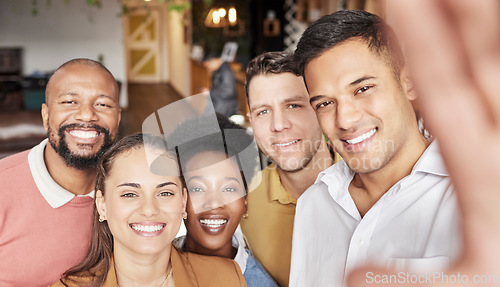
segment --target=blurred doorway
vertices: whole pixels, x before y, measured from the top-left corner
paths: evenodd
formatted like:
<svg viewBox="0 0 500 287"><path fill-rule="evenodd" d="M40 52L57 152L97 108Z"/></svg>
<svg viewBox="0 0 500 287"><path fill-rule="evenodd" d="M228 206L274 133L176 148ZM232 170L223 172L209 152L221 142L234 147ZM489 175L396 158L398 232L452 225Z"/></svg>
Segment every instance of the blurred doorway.
<svg viewBox="0 0 500 287"><path fill-rule="evenodd" d="M127 71L128 81L136 83L156 83L167 81L165 54L165 33L163 33L164 14L161 6L150 6L146 8L143 6L131 7L128 14L124 17L124 33L126 52Z"/></svg>

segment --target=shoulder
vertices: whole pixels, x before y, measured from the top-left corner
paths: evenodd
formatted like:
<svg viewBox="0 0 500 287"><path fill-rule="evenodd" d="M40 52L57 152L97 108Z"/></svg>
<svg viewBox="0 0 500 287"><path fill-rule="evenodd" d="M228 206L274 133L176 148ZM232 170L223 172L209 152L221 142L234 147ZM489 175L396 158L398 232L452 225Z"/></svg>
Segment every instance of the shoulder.
<svg viewBox="0 0 500 287"><path fill-rule="evenodd" d="M326 197L330 197L329 192L342 193L347 191L345 188L352 179L354 174L343 160L319 173L317 178L313 185L310 186L299 198L297 202L297 211L311 204L313 205L319 201L323 201Z"/></svg>
<svg viewBox="0 0 500 287"><path fill-rule="evenodd" d="M59 281L55 283L50 285L49 287L65 287L65 285L60 282L62 281Z"/></svg>
<svg viewBox="0 0 500 287"><path fill-rule="evenodd" d="M24 165L28 166L28 155L30 150L26 150L26 151L21 152L7 157L0 160L0 173L4 173L3 172L12 168L21 167Z"/></svg>
<svg viewBox="0 0 500 287"><path fill-rule="evenodd" d="M210 267L217 266L216 271L218 273L222 273L224 274L229 273L233 273L237 274L240 268L235 261L230 259L216 256L209 256L197 254L189 252L182 252L188 262L197 270L201 270L207 268L205 267Z"/></svg>
<svg viewBox="0 0 500 287"><path fill-rule="evenodd" d="M239 267L236 262L230 259L221 257L200 255L189 252L185 252L174 250L171 256L173 269L175 282L181 284L178 286L184 286L186 282L196 282L193 286L232 286L247 286Z"/></svg>
<svg viewBox="0 0 500 287"><path fill-rule="evenodd" d="M263 267L260 262L256 259L247 251L248 255L246 269L244 275L246 282L251 286L277 286L277 285L267 271Z"/></svg>
<svg viewBox="0 0 500 287"><path fill-rule="evenodd" d="M277 172L276 167L273 163L260 171L254 176L249 187L249 190L253 192L254 191L263 190L268 189L271 184L275 182L280 182L278 173Z"/></svg>

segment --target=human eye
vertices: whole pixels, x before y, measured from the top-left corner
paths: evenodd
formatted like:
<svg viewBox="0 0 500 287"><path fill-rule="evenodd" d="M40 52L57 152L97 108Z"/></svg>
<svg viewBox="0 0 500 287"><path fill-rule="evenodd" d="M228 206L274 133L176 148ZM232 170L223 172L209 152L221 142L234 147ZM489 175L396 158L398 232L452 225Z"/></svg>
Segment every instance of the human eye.
<svg viewBox="0 0 500 287"><path fill-rule="evenodd" d="M372 88L374 87L372 86L364 86L360 88L361 89L356 90L355 94L359 94L364 93L371 89Z"/></svg>
<svg viewBox="0 0 500 287"><path fill-rule="evenodd" d="M96 105L99 107L109 108L113 107L109 104L105 103L97 103Z"/></svg>
<svg viewBox="0 0 500 287"><path fill-rule="evenodd" d="M202 188L198 187L191 187L190 189L189 187L189 192L199 193L204 191Z"/></svg>
<svg viewBox="0 0 500 287"><path fill-rule="evenodd" d="M238 190L238 188L232 187L225 187L223 190L223 192L237 192Z"/></svg>
<svg viewBox="0 0 500 287"><path fill-rule="evenodd" d="M136 194L132 192L125 192L121 194L120 197L126 198L130 198L137 197L137 194Z"/></svg>
<svg viewBox="0 0 500 287"><path fill-rule="evenodd" d="M172 191L168 190L164 191L162 191L158 194L163 197L167 197L175 195Z"/></svg>
<svg viewBox="0 0 500 287"><path fill-rule="evenodd" d="M266 110L259 111L257 114L257 116L261 116L269 113L270 111L266 109Z"/></svg>
<svg viewBox="0 0 500 287"><path fill-rule="evenodd" d="M59 103L67 105L76 104L76 101L72 100L63 100Z"/></svg>
<svg viewBox="0 0 500 287"><path fill-rule="evenodd" d="M325 101L321 102L315 105L316 110L318 110L326 107L333 104L333 101Z"/></svg>

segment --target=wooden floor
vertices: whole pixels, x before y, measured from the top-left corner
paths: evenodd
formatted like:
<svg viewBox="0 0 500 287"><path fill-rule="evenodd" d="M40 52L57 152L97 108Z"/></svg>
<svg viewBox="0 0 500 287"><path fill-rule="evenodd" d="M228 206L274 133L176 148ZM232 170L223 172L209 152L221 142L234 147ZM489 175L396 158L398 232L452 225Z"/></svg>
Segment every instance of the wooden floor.
<svg viewBox="0 0 500 287"><path fill-rule="evenodd" d="M120 126L120 137L141 131L143 121L151 114L162 107L183 98L168 84L128 84L128 90L129 104L128 108L122 110L122 116Z"/></svg>

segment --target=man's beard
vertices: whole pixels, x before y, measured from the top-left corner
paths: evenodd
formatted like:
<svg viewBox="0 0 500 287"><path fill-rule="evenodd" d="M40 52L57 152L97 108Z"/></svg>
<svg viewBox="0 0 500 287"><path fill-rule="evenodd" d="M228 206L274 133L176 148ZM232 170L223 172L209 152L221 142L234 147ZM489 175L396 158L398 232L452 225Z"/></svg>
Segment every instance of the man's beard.
<svg viewBox="0 0 500 287"><path fill-rule="evenodd" d="M69 167L74 168L80 170L95 169L98 165L103 154L112 146L113 142L110 135L109 130L100 126L92 124L87 125L79 124L68 124L70 125L61 126L58 131L59 141L60 142L56 142L51 135L54 131L49 128L49 141L51 145L58 155L62 157L65 163ZM67 144L65 140L65 131L69 129L73 129L76 128L91 128L96 130L104 135L103 143L99 150L93 155L82 156L77 154L72 153Z"/></svg>

